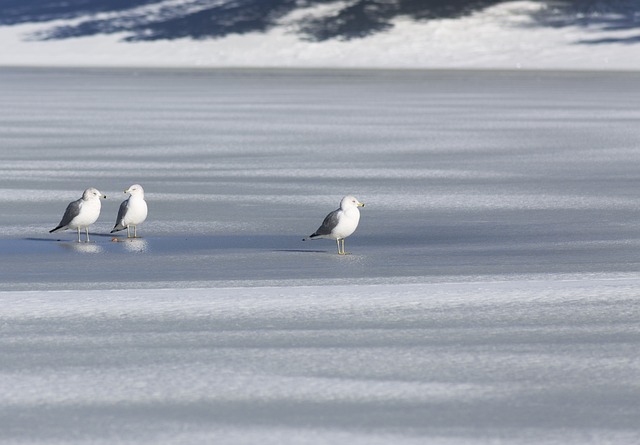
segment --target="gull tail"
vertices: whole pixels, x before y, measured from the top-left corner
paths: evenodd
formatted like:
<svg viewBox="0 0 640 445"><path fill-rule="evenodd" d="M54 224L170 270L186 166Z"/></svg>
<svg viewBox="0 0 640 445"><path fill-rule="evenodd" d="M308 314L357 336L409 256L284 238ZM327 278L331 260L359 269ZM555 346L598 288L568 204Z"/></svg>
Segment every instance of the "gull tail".
<svg viewBox="0 0 640 445"><path fill-rule="evenodd" d="M122 223L121 219L119 223L118 221L114 226L110 233L115 233L113 232L121 231L127 228L127 226L123 224Z"/></svg>

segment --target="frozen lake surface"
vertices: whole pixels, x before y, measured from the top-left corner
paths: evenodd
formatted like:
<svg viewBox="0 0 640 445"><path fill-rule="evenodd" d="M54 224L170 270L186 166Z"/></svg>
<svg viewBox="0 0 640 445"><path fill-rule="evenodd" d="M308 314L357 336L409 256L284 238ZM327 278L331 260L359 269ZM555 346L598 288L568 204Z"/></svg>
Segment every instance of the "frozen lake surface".
<svg viewBox="0 0 640 445"><path fill-rule="evenodd" d="M6 70L0 71L5 105L0 112L0 203L3 209L0 225L2 288L15 290L131 287L135 285L173 287L270 280L298 283L394 279L421 280L444 276L465 276L636 272L639 268L638 195L640 74L605 73L322 71L244 71ZM348 258L335 257L335 243L329 240L302 242L347 193L366 203L357 233L347 240ZM91 185L107 195L100 219L92 228L94 244L77 246L74 232L51 234L67 205ZM151 214L141 230L144 239L134 244L112 243L109 234L125 189L135 182L144 185Z"/></svg>
<svg viewBox="0 0 640 445"><path fill-rule="evenodd" d="M440 443L637 443L640 439L639 309L640 227L637 222L640 154L640 73L449 71L157 70L21 69L0 69L4 106L0 110L0 321L2 332L0 347L0 441L8 443L309 443L313 444ZM333 240L302 242L347 193L366 203L358 230L346 243L350 256L338 257ZM108 195L89 244L74 242L75 232L49 234L70 202L91 185ZM144 185L150 217L139 229L142 239L115 243L109 234L125 189L135 182Z"/></svg>

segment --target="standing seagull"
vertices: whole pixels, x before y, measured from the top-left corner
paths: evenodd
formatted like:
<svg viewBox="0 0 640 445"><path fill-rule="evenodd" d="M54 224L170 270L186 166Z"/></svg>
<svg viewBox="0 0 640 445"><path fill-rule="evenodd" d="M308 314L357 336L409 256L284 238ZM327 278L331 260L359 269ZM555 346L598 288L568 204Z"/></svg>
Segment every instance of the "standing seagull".
<svg viewBox="0 0 640 445"><path fill-rule="evenodd" d="M81 242L80 232L83 227L86 233L86 242L89 242L89 234L88 227L96 221L100 215L101 205L100 198L106 199L106 196L96 189L92 187L85 190L81 199L69 203L63 216L58 226L50 231L50 233L68 229L77 229L78 237L78 242Z"/></svg>
<svg viewBox="0 0 640 445"><path fill-rule="evenodd" d="M145 221L148 211L147 204L144 198L144 191L141 185L135 184L123 192L131 194L129 198L121 203L118 213L115 225L111 233L122 230L127 229L127 237L130 238L130 226L133 226L134 230L134 238L137 238L137 225Z"/></svg>
<svg viewBox="0 0 640 445"><path fill-rule="evenodd" d="M346 255L345 248L345 238L351 235L356 229L358 225L360 217L360 212L358 207L364 207L364 203L360 203L354 196L345 196L340 203L340 208L328 214L325 218L321 226L312 235L302 240L328 238L337 240L338 255Z"/></svg>

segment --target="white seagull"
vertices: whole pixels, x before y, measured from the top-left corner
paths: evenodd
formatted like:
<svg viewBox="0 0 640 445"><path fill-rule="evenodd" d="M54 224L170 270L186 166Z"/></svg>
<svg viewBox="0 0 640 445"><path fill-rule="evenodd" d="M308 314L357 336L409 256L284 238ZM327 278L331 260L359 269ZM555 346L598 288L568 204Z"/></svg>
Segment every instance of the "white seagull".
<svg viewBox="0 0 640 445"><path fill-rule="evenodd" d="M336 240L339 255L346 255L345 248L345 238L351 235L356 229L358 225L360 217L360 212L358 207L364 207L364 203L359 202L354 196L345 196L340 203L340 208L328 214L325 218L321 226L312 235L302 240L327 238Z"/></svg>
<svg viewBox="0 0 640 445"><path fill-rule="evenodd" d="M133 226L134 232L134 238L137 238L137 225L145 221L147 216L148 210L147 204L144 198L144 191L141 185L135 184L123 192L130 194L129 198L121 203L113 230L109 233L113 233L122 230L127 229L127 237L131 239L130 226Z"/></svg>
<svg viewBox="0 0 640 445"><path fill-rule="evenodd" d="M101 205L100 198L106 199L106 196L96 189L92 187L85 190L81 199L69 203L63 216L58 226L50 231L50 233L70 229L77 229L78 237L78 242L82 242L80 233L82 227L86 233L86 242L89 242L89 234L88 227L96 221L100 215Z"/></svg>

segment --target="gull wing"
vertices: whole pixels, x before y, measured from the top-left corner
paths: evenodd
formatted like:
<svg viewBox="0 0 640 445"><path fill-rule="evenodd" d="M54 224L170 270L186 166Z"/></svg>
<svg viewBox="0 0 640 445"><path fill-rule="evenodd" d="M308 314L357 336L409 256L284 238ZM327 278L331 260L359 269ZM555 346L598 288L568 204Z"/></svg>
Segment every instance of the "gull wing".
<svg viewBox="0 0 640 445"><path fill-rule="evenodd" d="M338 224L339 220L340 209L337 209L327 215L324 220L322 224L311 237L321 236L326 235L330 235L333 230Z"/></svg>
<svg viewBox="0 0 640 445"><path fill-rule="evenodd" d="M129 205L129 198L121 203L113 230L112 229L111 233L121 230L123 230L127 227L123 224L123 220L127 212Z"/></svg>
<svg viewBox="0 0 640 445"><path fill-rule="evenodd" d="M60 222L57 227L51 230L50 233L60 230L65 229L70 223L73 219L79 215L82 205L82 198L72 202L68 205L64 214Z"/></svg>

